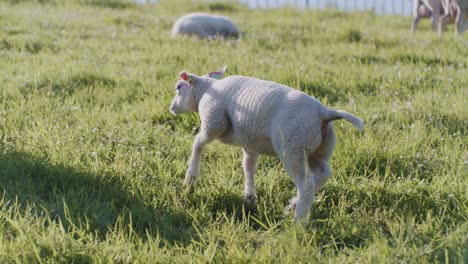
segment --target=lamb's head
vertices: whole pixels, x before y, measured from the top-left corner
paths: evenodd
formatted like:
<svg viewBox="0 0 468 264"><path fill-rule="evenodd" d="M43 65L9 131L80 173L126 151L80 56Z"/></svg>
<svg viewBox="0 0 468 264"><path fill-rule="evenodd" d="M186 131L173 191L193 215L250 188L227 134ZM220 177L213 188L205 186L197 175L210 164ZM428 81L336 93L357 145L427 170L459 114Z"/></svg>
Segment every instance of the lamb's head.
<svg viewBox="0 0 468 264"><path fill-rule="evenodd" d="M197 111L197 107L196 96L193 85L193 81L195 76L184 71L179 74L181 78L176 84L175 87L176 94L171 103L170 109L171 113L175 115L188 112L193 112Z"/></svg>
<svg viewBox="0 0 468 264"><path fill-rule="evenodd" d="M202 90L207 88L213 82L221 78L225 71L227 67L225 66L222 70L211 73L203 76L199 76L192 74L183 71L179 73L181 80L178 81L175 86L176 94L171 103L170 110L172 114L177 115L182 113L191 112L198 112L198 103L200 95L203 91Z"/></svg>

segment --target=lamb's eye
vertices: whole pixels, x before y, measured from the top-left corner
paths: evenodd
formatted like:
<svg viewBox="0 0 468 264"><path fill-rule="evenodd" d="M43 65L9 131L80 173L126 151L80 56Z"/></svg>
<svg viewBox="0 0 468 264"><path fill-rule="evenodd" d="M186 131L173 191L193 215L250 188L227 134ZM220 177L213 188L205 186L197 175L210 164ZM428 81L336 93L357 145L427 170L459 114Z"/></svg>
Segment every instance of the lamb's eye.
<svg viewBox="0 0 468 264"><path fill-rule="evenodd" d="M177 85L176 88L176 90L180 90L181 86L182 85Z"/></svg>

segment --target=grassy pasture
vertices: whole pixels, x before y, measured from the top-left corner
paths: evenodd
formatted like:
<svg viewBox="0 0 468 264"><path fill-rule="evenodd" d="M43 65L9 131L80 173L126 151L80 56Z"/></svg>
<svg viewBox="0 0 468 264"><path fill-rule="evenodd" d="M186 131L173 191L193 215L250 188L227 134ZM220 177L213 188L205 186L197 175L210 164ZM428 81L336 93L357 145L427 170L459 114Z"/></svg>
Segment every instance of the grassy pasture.
<svg viewBox="0 0 468 264"><path fill-rule="evenodd" d="M183 262L322 263L428 263L439 262L462 263L468 260L467 128L468 124L468 37L454 38L452 25L441 39L430 31L429 21L423 21L416 35L409 35L410 17L378 17L370 13L343 13L335 11L301 11L289 8L274 10L250 10L235 4L164 0L154 5L137 5L119 0L44 0L30 1L8 0L0 3L0 263L179 263ZM255 215L243 210L242 150L216 143L206 148L199 183L192 193L182 187L193 138L199 124L197 114L173 117L168 110L178 72L184 69L201 75L227 64L229 74L247 75L287 84L316 97L328 106L354 113L366 121L365 132L359 133L347 122L336 122L337 146L331 162L333 176L317 196L312 208L310 223L302 227L291 225L291 217L282 218L282 210L296 191L278 160L266 157L261 158L256 176L259 205ZM171 26L177 17L191 11L206 11L227 15L249 34L240 41L206 41L193 38L170 39Z"/></svg>

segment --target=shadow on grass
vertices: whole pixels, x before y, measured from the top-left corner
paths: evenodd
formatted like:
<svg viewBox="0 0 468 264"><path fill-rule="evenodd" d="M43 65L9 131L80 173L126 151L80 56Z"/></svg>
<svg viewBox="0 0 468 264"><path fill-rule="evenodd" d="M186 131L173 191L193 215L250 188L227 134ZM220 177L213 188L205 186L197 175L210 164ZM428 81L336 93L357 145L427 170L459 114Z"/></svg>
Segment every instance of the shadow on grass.
<svg viewBox="0 0 468 264"><path fill-rule="evenodd" d="M446 66L454 67L456 69L460 68L464 68L467 66L463 64L465 63L450 60L445 58L440 58L427 56L423 56L414 54L399 54L392 56L391 61L393 63L400 62L410 64L423 64L427 66L431 66L435 67Z"/></svg>
<svg viewBox="0 0 468 264"><path fill-rule="evenodd" d="M450 135L455 133L459 133L461 135L465 135L467 130L468 124L468 119L462 116L455 114L442 112L437 109L427 113L420 111L416 111L408 115L408 123L406 126L402 125L394 127L395 130L403 131L407 129L408 125L412 124L416 122L423 122L427 129L435 129L446 132ZM390 115L386 122L393 123L397 123L398 117ZM433 148L438 147L438 145L434 145Z"/></svg>
<svg viewBox="0 0 468 264"><path fill-rule="evenodd" d="M45 159L35 157L29 154L15 151L6 151L0 154L0 185L5 194L5 198L13 201L17 198L19 207L27 208L27 204L33 204L39 212L53 219L61 220L66 229L71 225L85 227L87 232L93 232L103 237L118 223L121 226L130 226L141 238L159 235L171 244L176 243L186 244L197 237L188 218L183 212L172 209L165 202L151 201L126 187L125 183L117 177L105 174L96 175L59 164L54 164ZM382 187L362 188L349 188L349 186L327 185L322 192L322 201L314 203L311 219L313 228L319 231L318 235L324 241L340 241L345 247L360 247L366 244L376 229L386 231L385 223L367 216L364 221L362 213L372 216L375 212L384 211L391 218L399 219L408 216L414 217L417 223L424 222L428 214L437 217L446 225L465 221L464 216L460 214L460 202L464 198L458 193L436 192L432 189L418 186L416 182L402 189L391 190ZM280 221L281 217L271 209L252 212L243 208L242 194L228 188L222 188L211 193L201 191L185 196L188 209L205 207L213 220L222 212L229 217L233 216L238 222L244 222L252 215L264 223L270 219L274 222ZM337 222L332 220L339 210L339 203L346 202L345 211ZM256 221L249 221L252 228L258 230L262 228ZM259 189L259 199L267 199L265 194ZM283 206L288 203L285 199ZM289 184L285 177L285 184Z"/></svg>
<svg viewBox="0 0 468 264"><path fill-rule="evenodd" d="M121 0L81 0L80 3L84 5L94 6L97 7L101 8L122 9L126 9L131 8L136 6L136 4L131 1Z"/></svg>
<svg viewBox="0 0 468 264"><path fill-rule="evenodd" d="M50 97L55 97L64 98L72 95L76 92L86 89L92 89L99 87L109 89L114 89L118 84L115 80L99 75L95 73L88 73L84 73L76 74L68 78L58 79L44 78L36 82L31 81L24 84L20 89L22 93L25 97L31 94L31 90L37 90L41 93Z"/></svg>
<svg viewBox="0 0 468 264"><path fill-rule="evenodd" d="M117 223L126 228L131 227L143 240L148 236L159 236L169 243L186 243L191 239L193 231L191 224L183 212L176 212L163 202L149 201L137 193L132 193L118 177L109 175L96 175L59 164L52 164L46 159L34 157L29 154L15 151L4 151L0 156L0 185L6 200L17 201L20 208L26 208L28 204L34 206L40 215L45 214L53 220L61 220L67 230L71 225L82 226L88 232L96 233L100 237L104 237Z"/></svg>
<svg viewBox="0 0 468 264"><path fill-rule="evenodd" d="M444 192L440 190L435 190L426 186L420 186L416 183L410 182L403 188L392 190L383 187L355 188L348 188L334 185L324 188L323 193L323 200L318 204L314 204L314 218L321 219L329 218L334 212L330 211L330 208L346 201L346 213L352 215L359 211L369 213L379 211L386 211L390 215L400 218L407 216L413 216L416 222L425 222L428 213L435 217L443 217L447 224L452 223L459 223L465 220L465 216L460 214L460 203L463 199L462 195L458 193Z"/></svg>
<svg viewBox="0 0 468 264"><path fill-rule="evenodd" d="M186 203L188 204L188 207L196 209L203 208L208 212L209 221L216 221L216 219L222 215L232 218L238 223L249 221L251 227L256 230L261 228L260 225L251 219L252 216L261 220L270 212L260 212L256 209L251 209L245 206L243 196L241 193L223 188L224 189L219 189L214 192L198 191L193 190L187 197Z"/></svg>
<svg viewBox="0 0 468 264"><path fill-rule="evenodd" d="M432 183L434 175L437 175L438 171L442 170L449 165L441 159L437 159L427 155L413 154L404 156L397 154L388 154L380 152L373 152L360 155L356 160L356 164L359 164L359 170L358 174L365 175L367 174L369 178L377 177L379 181L391 184L401 181L401 178L405 179L422 180L428 183ZM356 168L349 168L352 170L356 170ZM352 173L351 171L347 171L347 173Z"/></svg>
<svg viewBox="0 0 468 264"><path fill-rule="evenodd" d="M358 56L354 55L349 57L344 57L343 60L346 61L356 62L360 64L368 65L377 64L384 64L389 62L384 58L372 55L366 55Z"/></svg>
<svg viewBox="0 0 468 264"><path fill-rule="evenodd" d="M45 50L49 50L55 52L56 52L60 49L50 40L40 40L26 39L14 40L6 38L0 39L0 50L12 51L23 52L27 52L31 54L37 54Z"/></svg>

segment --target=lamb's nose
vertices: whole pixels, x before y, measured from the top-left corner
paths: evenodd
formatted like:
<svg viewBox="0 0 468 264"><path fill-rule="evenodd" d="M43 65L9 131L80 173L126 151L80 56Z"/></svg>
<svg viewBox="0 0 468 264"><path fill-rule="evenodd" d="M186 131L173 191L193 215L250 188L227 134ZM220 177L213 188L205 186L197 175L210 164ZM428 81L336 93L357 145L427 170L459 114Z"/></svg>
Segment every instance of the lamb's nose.
<svg viewBox="0 0 468 264"><path fill-rule="evenodd" d="M171 106L170 108L170 112L175 115L175 106Z"/></svg>

